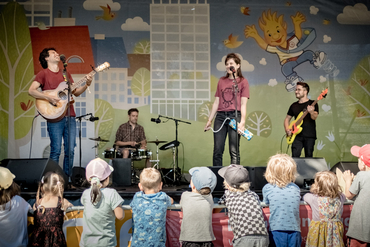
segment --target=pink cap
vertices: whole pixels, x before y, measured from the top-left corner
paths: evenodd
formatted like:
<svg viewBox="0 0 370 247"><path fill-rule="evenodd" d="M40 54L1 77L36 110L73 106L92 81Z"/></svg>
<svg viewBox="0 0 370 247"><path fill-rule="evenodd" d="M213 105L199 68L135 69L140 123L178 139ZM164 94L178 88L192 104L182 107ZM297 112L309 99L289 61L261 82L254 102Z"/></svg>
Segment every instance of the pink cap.
<svg viewBox="0 0 370 247"><path fill-rule="evenodd" d="M351 151L352 155L353 155L360 158L364 163L365 165L370 167L370 144L365 144L365 145L361 147L357 146L353 146L351 149Z"/></svg>
<svg viewBox="0 0 370 247"><path fill-rule="evenodd" d="M86 167L86 178L89 182L90 181L92 177L96 177L101 181L105 180L111 173L114 170L112 166L111 166L105 161L99 158L98 158L91 160Z"/></svg>

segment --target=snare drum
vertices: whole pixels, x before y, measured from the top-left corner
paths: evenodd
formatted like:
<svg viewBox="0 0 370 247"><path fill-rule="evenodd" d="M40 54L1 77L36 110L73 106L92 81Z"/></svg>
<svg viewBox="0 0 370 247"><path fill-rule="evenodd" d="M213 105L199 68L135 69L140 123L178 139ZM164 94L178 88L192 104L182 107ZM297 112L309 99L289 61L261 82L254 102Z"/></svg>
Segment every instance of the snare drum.
<svg viewBox="0 0 370 247"><path fill-rule="evenodd" d="M152 152L148 149L138 149L136 150L132 150L131 153L131 159L135 160L139 160L144 159L151 158L152 154Z"/></svg>
<svg viewBox="0 0 370 247"><path fill-rule="evenodd" d="M111 149L107 149L103 152L104 158L108 159L119 158L123 158L123 154L120 151L120 150L115 151L112 147Z"/></svg>

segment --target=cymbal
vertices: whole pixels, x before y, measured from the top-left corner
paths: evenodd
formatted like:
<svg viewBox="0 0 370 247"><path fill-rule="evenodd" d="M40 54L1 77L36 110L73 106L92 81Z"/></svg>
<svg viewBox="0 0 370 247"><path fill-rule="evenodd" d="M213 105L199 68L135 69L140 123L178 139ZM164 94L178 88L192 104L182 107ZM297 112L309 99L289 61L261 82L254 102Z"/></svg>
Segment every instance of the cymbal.
<svg viewBox="0 0 370 247"><path fill-rule="evenodd" d="M105 140L100 138L100 137L96 138L89 138L90 140L97 141L105 142L109 142L109 140Z"/></svg>
<svg viewBox="0 0 370 247"><path fill-rule="evenodd" d="M147 141L147 143L155 143L157 145L160 143L165 143L168 141L161 141L157 140L155 141Z"/></svg>

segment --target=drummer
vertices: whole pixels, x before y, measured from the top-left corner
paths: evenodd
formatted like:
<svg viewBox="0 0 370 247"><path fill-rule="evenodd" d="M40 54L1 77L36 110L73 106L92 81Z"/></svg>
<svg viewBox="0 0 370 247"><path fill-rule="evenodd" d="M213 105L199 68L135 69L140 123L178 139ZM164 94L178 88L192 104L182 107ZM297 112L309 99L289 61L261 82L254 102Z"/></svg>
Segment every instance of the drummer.
<svg viewBox="0 0 370 247"><path fill-rule="evenodd" d="M128 158L131 150L135 149L140 146L140 149L146 149L147 144L146 139L145 132L143 127L137 123L138 119L139 112L137 108L132 108L128 110L128 117L129 119L127 123L121 124L116 133L115 146L119 146L124 158ZM148 157L146 160L146 166L151 167L150 159Z"/></svg>

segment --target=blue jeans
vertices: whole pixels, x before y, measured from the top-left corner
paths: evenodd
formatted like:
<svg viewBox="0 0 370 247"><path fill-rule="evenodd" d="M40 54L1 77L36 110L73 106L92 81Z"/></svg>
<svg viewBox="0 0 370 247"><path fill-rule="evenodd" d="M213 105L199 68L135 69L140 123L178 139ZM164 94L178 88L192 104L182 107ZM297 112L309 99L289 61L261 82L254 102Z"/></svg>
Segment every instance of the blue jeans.
<svg viewBox="0 0 370 247"><path fill-rule="evenodd" d="M218 112L214 121L214 128L213 126L214 131L220 130L221 125L222 129L218 132L214 134L214 141L213 162L213 166L223 166L223 155L225 144L227 134L229 138L229 149L231 164L240 164L240 151L237 155L236 148L236 142L238 142L238 148L240 141L240 135L231 127L229 125L230 120L225 121L224 125L222 125L223 121L228 117L231 119L235 119L235 111L228 112ZM238 112L237 122L240 122L241 114L242 113Z"/></svg>
<svg viewBox="0 0 370 247"><path fill-rule="evenodd" d="M58 163L59 163L59 157L61 153L62 139L64 143L64 154L63 169L65 173L69 177L71 177L74 157L74 149L76 145L76 122L75 117L70 117L70 131L71 141L69 146L68 143L69 136L68 129L68 117L64 117L63 119L58 122L52 123L47 121L47 127L48 133L50 137L50 158ZM70 151L70 157L69 154L69 149ZM69 181L64 181L67 182Z"/></svg>
<svg viewBox="0 0 370 247"><path fill-rule="evenodd" d="M311 64L313 64L314 52L308 50L306 51L305 51L300 55L296 61L290 61L283 64L281 69L284 76L286 77L293 76L293 75L296 76L297 74L294 70L294 68L303 63L307 61L310 61Z"/></svg>

